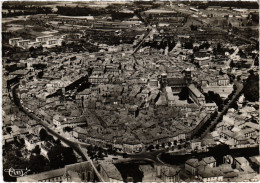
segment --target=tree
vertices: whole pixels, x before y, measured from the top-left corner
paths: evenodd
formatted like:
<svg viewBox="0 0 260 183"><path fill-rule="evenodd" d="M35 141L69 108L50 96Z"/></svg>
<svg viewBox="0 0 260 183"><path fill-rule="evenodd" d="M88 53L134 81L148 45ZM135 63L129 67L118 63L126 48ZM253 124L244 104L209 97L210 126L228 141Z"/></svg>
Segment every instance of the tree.
<svg viewBox="0 0 260 183"><path fill-rule="evenodd" d="M156 149L160 149L158 148L160 147L158 143L156 146Z"/></svg>
<svg viewBox="0 0 260 183"><path fill-rule="evenodd" d="M50 166L54 169L56 169L60 168L64 166L62 152L62 146L56 145L52 147L50 151L49 151L47 155L48 155L48 158L50 162Z"/></svg>
<svg viewBox="0 0 260 183"><path fill-rule="evenodd" d="M238 105L236 101L235 101L231 103L230 108L235 108L233 109L238 110Z"/></svg>
<svg viewBox="0 0 260 183"><path fill-rule="evenodd" d="M191 41L187 42L186 42L184 46L186 50L187 49L193 49L193 42Z"/></svg>
<svg viewBox="0 0 260 183"><path fill-rule="evenodd" d="M16 149L15 152L18 157L22 157L22 154L20 150L18 149Z"/></svg>
<svg viewBox="0 0 260 183"><path fill-rule="evenodd" d="M61 140L59 139L58 138L55 142L55 144L60 145L61 145Z"/></svg>
<svg viewBox="0 0 260 183"><path fill-rule="evenodd" d="M30 47L29 50L30 54L31 53L35 51L35 48L34 47Z"/></svg>
<svg viewBox="0 0 260 183"><path fill-rule="evenodd" d="M256 75L254 74L250 74L250 75L247 79L244 85L243 94L244 92L245 99L251 102L259 101L259 78L258 74Z"/></svg>
<svg viewBox="0 0 260 183"><path fill-rule="evenodd" d="M182 88L181 92L179 94L179 99L182 100L187 100L189 97L189 92L187 87L183 87L185 88Z"/></svg>
<svg viewBox="0 0 260 183"><path fill-rule="evenodd" d="M169 148L172 144L171 142L168 142L168 143Z"/></svg>
<svg viewBox="0 0 260 183"><path fill-rule="evenodd" d="M197 30L197 26L194 26L193 23L190 27L190 28L192 31L196 31Z"/></svg>
<svg viewBox="0 0 260 183"><path fill-rule="evenodd" d="M77 159L75 153L74 153L72 148L70 147L63 147L62 151L63 159L63 163L64 165L73 164L77 162Z"/></svg>
<svg viewBox="0 0 260 183"><path fill-rule="evenodd" d="M22 137L20 140L21 145L23 146L25 143L24 139Z"/></svg>
<svg viewBox="0 0 260 183"><path fill-rule="evenodd" d="M37 48L41 51L43 50L43 46L41 45Z"/></svg>
<svg viewBox="0 0 260 183"><path fill-rule="evenodd" d="M66 127L65 126L64 131L71 132L72 130L72 128L70 127Z"/></svg>
<svg viewBox="0 0 260 183"><path fill-rule="evenodd" d="M12 128L11 127L7 127L6 129L7 133L9 133L10 134L12 130Z"/></svg>
<svg viewBox="0 0 260 183"><path fill-rule="evenodd" d="M28 167L28 162L21 158L17 156L15 152L13 151L9 152L11 153L7 153L5 157L3 157L7 160L5 161L3 161L3 170L8 169L11 167L15 169L23 169L27 167ZM12 176L11 178L9 174L8 176L8 172L3 171L3 174L4 180L13 181L17 181L13 179L12 180Z"/></svg>
<svg viewBox="0 0 260 183"><path fill-rule="evenodd" d="M128 158L127 153L123 153L123 158L127 158L127 156Z"/></svg>
<svg viewBox="0 0 260 183"><path fill-rule="evenodd" d="M39 146L40 145L36 145L34 149L33 148L32 153L34 153L38 155L40 154L41 150Z"/></svg>
<svg viewBox="0 0 260 183"><path fill-rule="evenodd" d="M39 134L40 136L40 140L43 141L47 138L48 135L45 129L41 129Z"/></svg>
<svg viewBox="0 0 260 183"><path fill-rule="evenodd" d="M47 135L46 139L44 141L48 142L47 141L55 142L55 141L52 135Z"/></svg>
<svg viewBox="0 0 260 183"><path fill-rule="evenodd" d="M177 145L177 140L174 140L174 145Z"/></svg>
<svg viewBox="0 0 260 183"><path fill-rule="evenodd" d="M162 143L162 148L165 148L165 143Z"/></svg>
<svg viewBox="0 0 260 183"><path fill-rule="evenodd" d="M220 52L222 49L221 44L219 42L217 45L217 52Z"/></svg>
<svg viewBox="0 0 260 183"><path fill-rule="evenodd" d="M154 146L152 145L150 145L147 149L151 151L152 150L154 149Z"/></svg>
<svg viewBox="0 0 260 183"><path fill-rule="evenodd" d="M40 155L35 155L37 156L31 155L30 158L29 163L28 163L30 171L32 171L29 173L38 173L42 172L46 170L47 160L44 156Z"/></svg>

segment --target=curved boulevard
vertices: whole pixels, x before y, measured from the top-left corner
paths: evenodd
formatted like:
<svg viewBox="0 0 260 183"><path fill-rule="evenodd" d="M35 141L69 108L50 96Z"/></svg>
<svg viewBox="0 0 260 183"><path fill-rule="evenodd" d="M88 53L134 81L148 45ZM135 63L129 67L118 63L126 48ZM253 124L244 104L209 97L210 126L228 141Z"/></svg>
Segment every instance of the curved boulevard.
<svg viewBox="0 0 260 183"><path fill-rule="evenodd" d="M35 120L41 124L48 132L58 138L65 143L74 149L83 159L83 160L87 160L90 161L99 179L99 180L103 180L102 176L99 173L94 165L92 160L88 157L86 148L89 144L84 143L80 142L72 141L64 137L57 132L50 128L50 125L46 122L44 121L35 114L35 112L30 112L23 107L17 94L17 90L19 86L19 82L18 84L14 85L11 89L12 98L16 106L23 112L31 118ZM126 155L132 160L149 160L157 164L168 164L169 166L169 162L164 161L160 159L162 154L168 152L168 149L161 149L163 150L158 150L151 152L143 152L136 154L130 154ZM239 97L244 86L240 83L236 82L237 90L233 97L232 98L224 108L221 112L219 112L217 117L213 120L201 136L201 139L207 134L210 129L215 126L218 120L218 119L223 113L229 109L231 103ZM191 157L198 154L194 154L192 153L188 154L184 153L174 152L169 154L172 156L180 157L179 156L187 157ZM206 152L202 156L211 155L210 153ZM242 149L241 151L245 152ZM238 151L240 150L236 150L236 152Z"/></svg>

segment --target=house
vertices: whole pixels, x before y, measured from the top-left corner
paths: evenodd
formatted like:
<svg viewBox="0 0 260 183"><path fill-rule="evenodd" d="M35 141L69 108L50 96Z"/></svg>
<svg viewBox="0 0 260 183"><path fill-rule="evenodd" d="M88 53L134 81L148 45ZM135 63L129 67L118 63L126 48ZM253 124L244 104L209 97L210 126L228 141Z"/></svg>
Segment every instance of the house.
<svg viewBox="0 0 260 183"><path fill-rule="evenodd" d="M164 181L157 176L156 175L156 167L152 167L154 166L147 164L149 165L139 165L139 168L140 170L143 174L142 182L162 182Z"/></svg>
<svg viewBox="0 0 260 183"><path fill-rule="evenodd" d="M234 162L236 169L241 169L241 167L248 166L249 166L249 164L248 160L244 157L238 157L234 159Z"/></svg>
<svg viewBox="0 0 260 183"><path fill-rule="evenodd" d="M200 150L201 148L201 141L196 140L192 140L191 142L191 146L192 150Z"/></svg>
<svg viewBox="0 0 260 183"><path fill-rule="evenodd" d="M114 164L107 162L104 161L100 162L99 166L100 170L100 174L103 178L105 182L123 182L123 179L120 173Z"/></svg>
<svg viewBox="0 0 260 183"><path fill-rule="evenodd" d="M218 85L221 86L228 86L230 84L230 80L228 76L229 75L225 75L223 76L218 78Z"/></svg>
<svg viewBox="0 0 260 183"><path fill-rule="evenodd" d="M51 35L48 35L46 36L36 37L36 42L48 42L46 41L50 40L56 39L56 36Z"/></svg>
<svg viewBox="0 0 260 183"><path fill-rule="evenodd" d="M64 116L57 114L55 115L54 115L53 119L53 123L56 127L60 127L63 122L67 120L66 119Z"/></svg>
<svg viewBox="0 0 260 183"><path fill-rule="evenodd" d="M26 148L30 151L34 149L36 145L40 145L41 143L40 139L38 139L40 138L32 134L28 134L30 135L26 135L24 139Z"/></svg>
<svg viewBox="0 0 260 183"><path fill-rule="evenodd" d="M2 140L4 146L6 143L7 143L15 141L14 140L14 136L11 134L5 134L7 135L3 135L3 139Z"/></svg>
<svg viewBox="0 0 260 183"><path fill-rule="evenodd" d="M217 107L216 103L204 103L203 102L202 107L209 111L214 111L218 108Z"/></svg>
<svg viewBox="0 0 260 183"><path fill-rule="evenodd" d="M47 40L45 45L44 46L49 48L55 46L61 46L62 41L58 39L50 39L48 40Z"/></svg>
<svg viewBox="0 0 260 183"><path fill-rule="evenodd" d="M128 141L123 142L123 148L124 152L131 153L137 152L141 152L143 147L143 145L137 141L131 141L131 139L126 140Z"/></svg>
<svg viewBox="0 0 260 183"><path fill-rule="evenodd" d="M160 176L164 183L165 182L176 182L180 181L180 170L182 169L178 168L175 168L166 166L162 166L161 169L161 171Z"/></svg>
<svg viewBox="0 0 260 183"><path fill-rule="evenodd" d="M73 129L72 133L73 137L81 141L87 140L86 139L87 134L87 130L85 130L85 129L80 127L77 127Z"/></svg>
<svg viewBox="0 0 260 183"><path fill-rule="evenodd" d="M206 166L212 167L210 168L216 167L216 161L214 157L212 155L211 157L207 157L202 159L202 162L204 162Z"/></svg>
<svg viewBox="0 0 260 183"><path fill-rule="evenodd" d="M27 48L29 47L29 43L32 41L28 40L20 40L22 41L18 41L17 44L18 47Z"/></svg>
<svg viewBox="0 0 260 183"><path fill-rule="evenodd" d="M186 161L185 164L185 170L190 173L194 176L195 175L197 175L198 167L200 166L199 161L198 159L190 159Z"/></svg>
<svg viewBox="0 0 260 183"><path fill-rule="evenodd" d="M65 128L63 127L68 127L72 128L77 126L79 125L83 125L87 123L85 117L83 116L75 117L69 116L71 117L67 117L66 120L63 120L60 127Z"/></svg>
<svg viewBox="0 0 260 183"><path fill-rule="evenodd" d="M20 37L19 38L15 38L9 39L9 44L13 46L17 45L19 41L22 41L24 39Z"/></svg>
<svg viewBox="0 0 260 183"><path fill-rule="evenodd" d="M28 47L34 47L35 48L40 46L41 44L41 42L30 42L28 45Z"/></svg>

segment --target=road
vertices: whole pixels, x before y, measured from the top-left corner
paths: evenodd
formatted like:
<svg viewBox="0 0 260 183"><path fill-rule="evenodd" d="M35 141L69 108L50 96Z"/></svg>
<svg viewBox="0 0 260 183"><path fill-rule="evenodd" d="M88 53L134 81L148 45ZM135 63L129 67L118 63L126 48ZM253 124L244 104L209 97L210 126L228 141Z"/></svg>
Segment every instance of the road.
<svg viewBox="0 0 260 183"><path fill-rule="evenodd" d="M71 147L81 156L82 156L83 160L90 160L85 151L81 149L87 148L85 147L89 146L89 144L81 142L77 142L69 140L50 128L50 124L44 121L36 115L33 113L31 113L28 111L21 105L19 97L18 98L17 93L16 91L19 85L17 84L18 85L14 85L11 90L13 98L14 103L18 106L19 110L20 110L26 114L31 118L36 120L37 121L51 134L58 138ZM142 152L138 154L129 154L128 157L134 159L149 159L155 162L160 164L161 162L157 159L157 155L168 150L164 149L162 150L161 150L150 152Z"/></svg>
<svg viewBox="0 0 260 183"><path fill-rule="evenodd" d="M149 31L143 38L140 42L139 44L135 49L132 54L135 54L140 48L144 42L147 37L152 34L152 30L154 30L150 28Z"/></svg>
<svg viewBox="0 0 260 183"><path fill-rule="evenodd" d="M19 85L17 83L11 90L13 98L14 103L18 106L19 110L20 110L26 114L31 118L39 122L42 126L46 128L49 133L55 136L65 143L71 147L86 161L86 160L90 161L91 165L92 165L95 172L100 181L104 182L104 180L103 178L97 170L92 161L88 156L87 154L81 147L78 143L71 141L65 138L50 128L48 123L45 122L40 118L34 114L28 111L22 106L18 97L16 91Z"/></svg>
<svg viewBox="0 0 260 183"><path fill-rule="evenodd" d="M89 160L91 163L93 167L94 165L92 161L88 156L85 149L84 148L89 145L85 143L72 141L64 137L49 127L50 125L44 121L36 115L28 111L21 105L19 97L17 96L16 89L17 89L19 85L15 85L11 90L12 91L13 99L14 103L18 106L20 110L27 114L30 117L36 120L37 121L44 127L48 130L48 132L52 134L67 144L71 147L80 155L81 155L84 160ZM167 149L161 149L163 150L159 150L151 152L143 152L135 154L128 154L127 156L132 159L135 159L150 160L157 164L165 164L157 157L163 152L167 152ZM221 113L219 113L217 118L216 118L202 135L201 138L203 138L208 132L217 122L218 118L229 108L231 103L237 96L243 88L243 85L236 81L235 80L235 84L237 85L237 92L229 102L224 108ZM94 169L100 180L103 180L102 176L98 175L99 173L96 169L95 167Z"/></svg>
<svg viewBox="0 0 260 183"><path fill-rule="evenodd" d="M237 87L236 93L235 93L230 101L229 101L227 105L225 105L222 111L218 113L217 118L216 116L215 120L212 121L209 127L207 127L207 128L204 132L200 137L200 139L202 139L208 134L209 130L213 128L218 122L218 121L223 114L229 109L232 102L236 100L239 95L240 95L242 90L243 90L243 84L239 83L238 81L234 81L234 83Z"/></svg>

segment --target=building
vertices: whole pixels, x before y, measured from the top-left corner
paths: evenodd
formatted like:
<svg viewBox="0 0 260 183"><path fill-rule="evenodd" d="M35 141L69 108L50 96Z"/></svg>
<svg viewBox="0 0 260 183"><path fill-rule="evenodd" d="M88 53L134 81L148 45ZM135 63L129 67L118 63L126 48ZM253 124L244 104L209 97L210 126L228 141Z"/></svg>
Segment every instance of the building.
<svg viewBox="0 0 260 183"><path fill-rule="evenodd" d="M130 153L141 152L143 147L143 146L142 144L137 142L137 141L134 142L133 140L133 142L129 140L128 141L123 143L123 148L124 152Z"/></svg>
<svg viewBox="0 0 260 183"><path fill-rule="evenodd" d="M62 44L61 40L55 39L50 39L48 40L47 40L45 45L43 46L47 47L60 46L61 46L61 42Z"/></svg>
<svg viewBox="0 0 260 183"><path fill-rule="evenodd" d="M198 159L190 159L186 161L185 164L185 170L190 173L194 176L197 175L198 167L200 166L199 161Z"/></svg>
<svg viewBox="0 0 260 183"><path fill-rule="evenodd" d="M163 182L176 182L180 181L180 170L181 170L180 168L176 168L167 166L157 166L157 173L158 173L160 178L161 178Z"/></svg>
<svg viewBox="0 0 260 183"><path fill-rule="evenodd" d="M17 182L61 182L65 171L65 168L59 168L61 169L57 169L49 171L43 172L36 174L29 175L17 178Z"/></svg>
<svg viewBox="0 0 260 183"><path fill-rule="evenodd" d="M36 37L36 42L47 42L48 40L52 40L56 39L56 36L51 35L47 35L47 36Z"/></svg>
<svg viewBox="0 0 260 183"><path fill-rule="evenodd" d="M217 109L217 105L214 103L203 103L202 106L203 108L209 111L215 111Z"/></svg>
<svg viewBox="0 0 260 183"><path fill-rule="evenodd" d="M167 78L167 86L171 87L172 88L172 92L175 94L179 94L177 93L181 92L182 88L186 87L187 85L185 78L181 77L183 78Z"/></svg>
<svg viewBox="0 0 260 183"><path fill-rule="evenodd" d="M149 82L149 86L152 87L158 87L159 85L158 80L156 79L150 79Z"/></svg>
<svg viewBox="0 0 260 183"><path fill-rule="evenodd" d="M77 127L73 129L72 133L73 137L81 141L85 141L87 136L87 130L83 128L79 127Z"/></svg>
<svg viewBox="0 0 260 183"><path fill-rule="evenodd" d="M79 163L68 165L65 166L65 171L63 175L63 182L94 182L94 170L90 162L83 162Z"/></svg>
<svg viewBox="0 0 260 183"><path fill-rule="evenodd" d="M193 140L192 142L191 140L191 146L192 150L200 150L201 148L201 141L197 140Z"/></svg>
<svg viewBox="0 0 260 183"><path fill-rule="evenodd" d="M67 165L63 168L58 169L39 173L37 174L29 175L17 178L17 182L94 182L94 171L92 166L90 162L81 162L83 163L79 163L68 165Z"/></svg>
<svg viewBox="0 0 260 183"><path fill-rule="evenodd" d="M123 179L120 173L114 164L107 162L103 161L99 163L100 170L100 174L103 178L105 182L123 182Z"/></svg>
<svg viewBox="0 0 260 183"><path fill-rule="evenodd" d="M192 99L197 105L200 105L205 103L205 96L196 88L194 84L190 84L188 87L189 91L189 95Z"/></svg>
<svg viewBox="0 0 260 183"><path fill-rule="evenodd" d="M40 147L41 142L39 138L39 137L36 136L32 134L30 134L26 136L25 137L24 139L26 148L30 151L33 150L38 144Z"/></svg>
<svg viewBox="0 0 260 183"><path fill-rule="evenodd" d="M234 159L234 162L236 169L241 169L242 167L249 166L249 164L248 160L244 157L238 157Z"/></svg>
<svg viewBox="0 0 260 183"><path fill-rule="evenodd" d="M24 40L20 37L19 38L15 38L9 39L9 44L13 46L17 46L19 41L20 41Z"/></svg>
<svg viewBox="0 0 260 183"><path fill-rule="evenodd" d="M60 127L62 123L66 121L66 117L62 116L58 114L57 114L55 115L54 115L53 119L53 123L56 127Z"/></svg>
<svg viewBox="0 0 260 183"><path fill-rule="evenodd" d="M222 182L223 180L223 173L220 171L215 169L207 168L203 169L203 168L198 170L198 177L200 181L207 182Z"/></svg>
<svg viewBox="0 0 260 183"><path fill-rule="evenodd" d="M168 102L168 106L174 106L175 102L175 99L173 95L172 88L170 87L166 87L166 95L167 93L166 97Z"/></svg>
<svg viewBox="0 0 260 183"><path fill-rule="evenodd" d="M31 41L29 40L22 40L17 42L17 46L24 48L28 48Z"/></svg>
<svg viewBox="0 0 260 183"><path fill-rule="evenodd" d="M204 162L206 166L212 167L210 168L216 167L216 161L214 157L212 155L211 157L207 157L202 159L202 162Z"/></svg>

